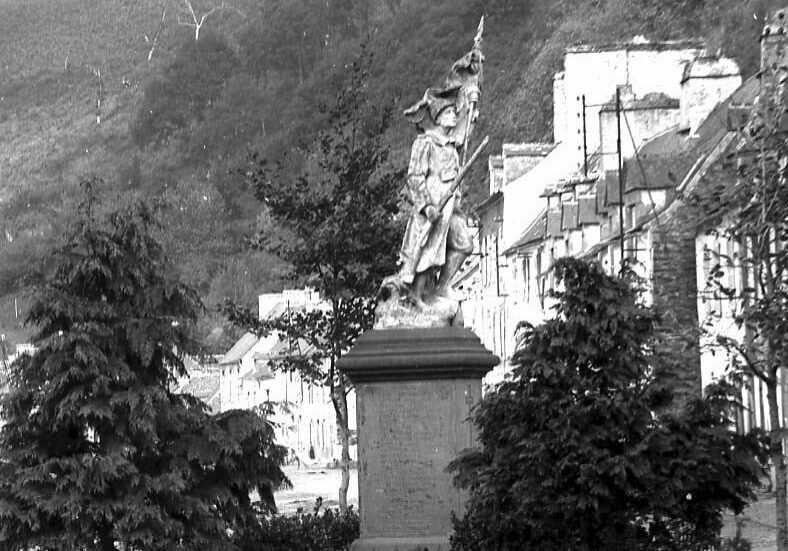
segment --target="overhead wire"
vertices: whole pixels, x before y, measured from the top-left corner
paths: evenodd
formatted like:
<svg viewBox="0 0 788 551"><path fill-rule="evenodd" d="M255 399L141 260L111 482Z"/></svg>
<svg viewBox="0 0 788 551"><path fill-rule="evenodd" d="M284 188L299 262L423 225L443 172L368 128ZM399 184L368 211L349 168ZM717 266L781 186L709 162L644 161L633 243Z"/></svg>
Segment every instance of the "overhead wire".
<svg viewBox="0 0 788 551"><path fill-rule="evenodd" d="M659 218L657 205L652 194L651 186L646 175L638 150L625 110L621 110L623 115L633 148L634 154L646 188L651 205L651 211L655 218L657 225L661 227L662 225ZM633 227L634 225L634 219L633 221Z"/></svg>

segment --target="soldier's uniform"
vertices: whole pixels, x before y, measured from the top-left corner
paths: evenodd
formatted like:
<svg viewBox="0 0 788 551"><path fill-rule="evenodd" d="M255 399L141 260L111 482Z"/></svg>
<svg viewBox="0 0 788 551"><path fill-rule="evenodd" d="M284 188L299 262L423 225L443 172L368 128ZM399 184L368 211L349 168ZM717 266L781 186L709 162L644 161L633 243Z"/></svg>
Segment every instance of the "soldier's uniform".
<svg viewBox="0 0 788 551"><path fill-rule="evenodd" d="M400 253L402 281L411 284L415 275L445 264L447 255L453 251L469 254L473 251L473 244L465 215L459 210L457 193L448 200L437 221L431 224L423 210L429 205L437 205L443 195L449 191L459 171L459 158L455 144L451 139L432 132L427 132L418 136L413 144L408 171L408 189L414 208L406 229Z"/></svg>

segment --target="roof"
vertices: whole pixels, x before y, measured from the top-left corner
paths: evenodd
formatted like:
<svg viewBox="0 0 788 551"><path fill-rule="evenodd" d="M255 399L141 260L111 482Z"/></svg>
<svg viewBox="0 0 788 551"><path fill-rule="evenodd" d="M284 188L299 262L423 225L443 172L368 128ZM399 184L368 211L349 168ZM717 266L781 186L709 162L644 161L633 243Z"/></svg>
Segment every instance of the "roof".
<svg viewBox="0 0 788 551"><path fill-rule="evenodd" d="M670 41L651 42L636 36L632 41L590 45L578 45L565 48L566 53L593 53L597 52L621 50L634 51L663 51L689 49L704 49L705 43L700 39L690 39Z"/></svg>
<svg viewBox="0 0 788 551"><path fill-rule="evenodd" d="M458 271L453 278L451 284L453 288L462 289L466 282L470 280L475 275L480 271L480 263L478 255L474 255L469 258Z"/></svg>
<svg viewBox="0 0 788 551"><path fill-rule="evenodd" d="M288 305L287 301L283 301L275 303L271 306L267 312L260 312L260 319L274 319L282 316L288 309Z"/></svg>
<svg viewBox="0 0 788 551"><path fill-rule="evenodd" d="M543 240L545 237L547 214L547 210L543 210L536 218L526 229L524 232L516 242L503 253L505 254L509 254L529 244Z"/></svg>
<svg viewBox="0 0 788 551"><path fill-rule="evenodd" d="M220 383L220 375L217 373L213 373L191 378L181 390L180 392L184 394L190 394L206 403L219 391Z"/></svg>
<svg viewBox="0 0 788 551"><path fill-rule="evenodd" d="M484 210L493 205L504 198L503 192L499 190L494 193L478 204L473 208L474 212L478 212Z"/></svg>
<svg viewBox="0 0 788 551"><path fill-rule="evenodd" d="M599 223L599 217L596 210L596 197L592 195L582 196L578 198L578 224L592 224Z"/></svg>
<svg viewBox="0 0 788 551"><path fill-rule="evenodd" d="M302 355L312 354L315 350L315 347L310 344L304 339L298 339L297 341L293 341L285 339L280 339L271 347L267 354L256 359L278 357L297 354Z"/></svg>
<svg viewBox="0 0 788 551"><path fill-rule="evenodd" d="M682 83L691 78L724 78L734 76L740 76L740 69L737 63L733 59L722 57L701 57L686 64L683 73L681 80Z"/></svg>
<svg viewBox="0 0 788 551"><path fill-rule="evenodd" d="M562 235L562 214L561 210L551 210L547 212L547 216L546 229L545 236L550 237Z"/></svg>
<svg viewBox="0 0 788 551"><path fill-rule="evenodd" d="M603 197L602 197L604 206L616 205L619 204L619 189L620 185L619 183L618 170L606 171L603 183L603 189L598 188L598 193L603 190ZM624 180L627 176L626 167L626 163L624 166Z"/></svg>
<svg viewBox="0 0 788 551"><path fill-rule="evenodd" d="M579 228L578 219L578 202L564 202L562 210L562 228L566 230L573 230Z"/></svg>
<svg viewBox="0 0 788 551"><path fill-rule="evenodd" d="M657 189L676 188L695 163L697 157L690 152L685 152L672 156L647 157L639 159L630 159L626 160L625 179L625 192L646 189Z"/></svg>
<svg viewBox="0 0 788 551"><path fill-rule="evenodd" d="M625 191L644 189L662 189L678 187L698 165L698 159L704 158L720 141L731 128L729 105L734 102L746 105L750 105L758 91L757 78L751 77L740 86L727 101L717 105L698 128L695 134L691 136L677 126L665 131L643 145L638 151L638 158L630 158L624 162L624 171ZM617 181L614 186L611 180L617 180L617 171L606 173L606 206L617 202L618 191Z"/></svg>
<svg viewBox="0 0 788 551"><path fill-rule="evenodd" d="M621 99L622 111L631 111L657 109L680 109L680 104L679 99L673 98L663 93L649 93L639 98L629 99ZM616 107L615 97L610 101L606 102L601 108L601 112L608 112L615 111Z"/></svg>
<svg viewBox="0 0 788 551"><path fill-rule="evenodd" d="M545 156L554 150L557 144L551 143L504 143L502 146L503 157L520 156Z"/></svg>
<svg viewBox="0 0 788 551"><path fill-rule="evenodd" d="M247 331L219 361L219 365L226 365L241 361L241 360L259 340L257 336Z"/></svg>

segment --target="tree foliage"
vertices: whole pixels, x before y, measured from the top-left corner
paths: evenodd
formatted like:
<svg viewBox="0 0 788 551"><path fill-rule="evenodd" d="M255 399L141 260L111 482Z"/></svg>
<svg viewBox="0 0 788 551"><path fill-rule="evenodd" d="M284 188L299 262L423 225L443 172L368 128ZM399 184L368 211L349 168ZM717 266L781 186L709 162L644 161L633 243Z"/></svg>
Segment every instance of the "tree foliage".
<svg viewBox="0 0 788 551"><path fill-rule="evenodd" d="M198 41L191 40L183 42L174 59L162 76L150 82L145 89L145 95L132 131L133 140L140 146L163 141L179 129L189 126L201 118L206 109L220 97L225 83L233 72L237 62L235 54L223 38L215 34L206 32Z"/></svg>
<svg viewBox="0 0 788 551"><path fill-rule="evenodd" d="M38 287L28 320L36 329L36 353L13 364L10 391L1 402L4 424L0 438L0 549L113 549L116 541L131 549L214 549L230 547L228 530L240 531L255 520L251 494L257 491L264 511L276 510L272 492L287 481L280 468L285 450L275 444L272 425L252 412L233 410L211 418L197 398L171 393L170 384L185 373L182 354L194 348L189 332L202 306L194 291L179 282L158 243L152 237L153 213L144 203L112 212L105 219L95 214L95 201L89 189L73 234L53 255L51 270Z"/></svg>
<svg viewBox="0 0 788 551"><path fill-rule="evenodd" d="M290 311L280 318L260 322L248 311L228 302L224 309L231 319L259 333L277 331L292 343L307 342L314 352L306 355L294 351L281 361L280 369L297 369L308 379L328 386L335 410L343 451L343 480L340 492L340 507L345 508L348 479L349 441L347 398L351 383L336 368L336 362L361 332L372 326L375 295L382 278L396 270L396 254L401 236L401 222L398 216L403 173L388 166L388 152L380 138L389 123L390 109L377 109L364 94L370 54L363 48L361 54L350 66L346 80L338 85L335 100L324 108L330 129L322 132L307 156L291 165L281 164L274 167L255 157L249 174L257 193L271 219L285 229L286 234L263 231L256 236L255 245L276 254L292 265L291 279L314 287L329 306L309 311Z"/></svg>
<svg viewBox="0 0 788 551"><path fill-rule="evenodd" d="M728 170L716 184L696 190L691 198L709 218L713 233L728 243L733 254L719 254L714 260L718 263L711 269L709 285L728 303L733 331L717 331L711 323L708 332L715 346L729 352L732 372L759 379L766 389L770 429L770 458L775 474L775 498L777 530L777 549L788 550L788 508L786 490L788 470L784 440L784 422L780 414L779 396L785 371L788 367L788 224L788 93L786 89L787 66L765 67L761 75L760 95L738 137L727 163Z"/></svg>
<svg viewBox="0 0 788 551"><path fill-rule="evenodd" d="M513 375L484 398L472 416L480 432L481 449L466 452L452 464L459 484L470 489L468 512L457 522L454 549L611 549L630 538L646 542L650 549L704 549L717 540L723 508L739 512L753 496L765 454L759 434L739 435L731 430L732 387L724 382L710 388L706 397L692 399L681 409L665 407L672 399L657 374L667 357L661 353L654 310L640 304L632 279L610 277L597 265L573 259L561 259L554 268L564 290L556 293L555 317L536 327L525 325L514 361Z"/></svg>
<svg viewBox="0 0 788 551"><path fill-rule="evenodd" d="M259 527L239 538L239 547L244 551L348 551L353 541L359 538L360 523L359 514L351 507L343 513L329 508L322 513L300 515L275 515L261 519Z"/></svg>

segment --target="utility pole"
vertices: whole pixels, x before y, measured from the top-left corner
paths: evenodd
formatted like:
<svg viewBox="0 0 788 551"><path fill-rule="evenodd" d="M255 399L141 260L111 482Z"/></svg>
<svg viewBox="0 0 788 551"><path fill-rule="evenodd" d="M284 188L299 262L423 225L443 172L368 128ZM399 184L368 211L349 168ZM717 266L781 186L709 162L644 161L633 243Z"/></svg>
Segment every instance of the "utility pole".
<svg viewBox="0 0 788 551"><path fill-rule="evenodd" d="M586 97L584 93L582 96L582 122L583 144L584 168L584 177L588 177L588 161L587 140L586 117Z"/></svg>
<svg viewBox="0 0 788 551"><path fill-rule="evenodd" d="M617 130L617 144L618 166L618 179L619 201L619 220L620 242L621 268L623 269L624 263L625 245L623 217L624 209L623 169L621 137L621 108L620 87L616 86L616 108Z"/></svg>

